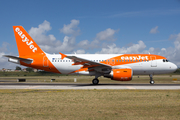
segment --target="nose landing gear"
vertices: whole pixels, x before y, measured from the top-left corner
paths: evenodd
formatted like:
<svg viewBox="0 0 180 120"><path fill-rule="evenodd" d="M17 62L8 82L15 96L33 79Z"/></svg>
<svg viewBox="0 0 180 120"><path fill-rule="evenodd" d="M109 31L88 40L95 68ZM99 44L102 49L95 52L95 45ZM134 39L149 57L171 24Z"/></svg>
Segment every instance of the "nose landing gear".
<svg viewBox="0 0 180 120"><path fill-rule="evenodd" d="M155 83L153 79L153 75L152 74L148 75L150 76L150 84L154 84Z"/></svg>

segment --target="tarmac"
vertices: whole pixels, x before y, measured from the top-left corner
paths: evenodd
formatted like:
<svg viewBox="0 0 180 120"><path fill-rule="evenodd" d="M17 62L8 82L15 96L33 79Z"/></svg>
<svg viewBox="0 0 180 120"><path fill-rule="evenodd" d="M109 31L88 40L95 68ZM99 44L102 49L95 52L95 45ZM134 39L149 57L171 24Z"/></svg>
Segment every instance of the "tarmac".
<svg viewBox="0 0 180 120"><path fill-rule="evenodd" d="M83 83L37 83L19 82L6 82L0 81L0 89L127 89L150 90L175 90L180 89L180 84L152 84L154 85L148 84L100 84L96 85Z"/></svg>

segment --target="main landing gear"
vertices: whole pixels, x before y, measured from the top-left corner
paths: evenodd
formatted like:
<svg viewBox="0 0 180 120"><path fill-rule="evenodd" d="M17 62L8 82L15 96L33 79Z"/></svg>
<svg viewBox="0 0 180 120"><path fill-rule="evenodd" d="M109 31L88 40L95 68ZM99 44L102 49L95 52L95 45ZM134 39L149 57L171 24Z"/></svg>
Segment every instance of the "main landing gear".
<svg viewBox="0 0 180 120"><path fill-rule="evenodd" d="M148 75L150 76L150 84L154 84L155 83L153 79L153 75L152 74Z"/></svg>
<svg viewBox="0 0 180 120"><path fill-rule="evenodd" d="M99 82L100 81L96 78L92 80L93 85L97 85Z"/></svg>

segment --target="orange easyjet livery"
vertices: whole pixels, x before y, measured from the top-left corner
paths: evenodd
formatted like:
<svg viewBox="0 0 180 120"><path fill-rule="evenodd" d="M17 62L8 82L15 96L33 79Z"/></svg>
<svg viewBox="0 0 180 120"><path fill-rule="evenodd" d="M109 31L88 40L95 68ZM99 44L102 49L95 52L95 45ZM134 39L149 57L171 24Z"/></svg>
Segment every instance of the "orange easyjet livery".
<svg viewBox="0 0 180 120"><path fill-rule="evenodd" d="M16 41L18 49L19 56L4 55L9 58L8 61L19 64L25 66L52 72L63 74L71 74L90 75L96 77L92 81L93 84L98 84L99 82L98 77L103 76L109 78L113 80L122 81L127 81L132 80L133 75L150 75L150 83L154 85L153 75L158 74L170 73L175 71L178 67L173 63L168 61L165 57L157 55L149 54L65 54L61 53L57 54L49 54L43 51L25 30L22 26L13 26Z"/></svg>

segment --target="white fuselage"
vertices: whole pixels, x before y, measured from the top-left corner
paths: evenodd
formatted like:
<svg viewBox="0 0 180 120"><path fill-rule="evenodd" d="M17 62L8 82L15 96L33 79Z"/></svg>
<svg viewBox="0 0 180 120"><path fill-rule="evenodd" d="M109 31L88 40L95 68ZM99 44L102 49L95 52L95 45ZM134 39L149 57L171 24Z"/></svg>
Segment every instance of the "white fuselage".
<svg viewBox="0 0 180 120"><path fill-rule="evenodd" d="M87 59L88 60L97 62L101 62L106 60L106 64L111 65L113 69L125 68L129 67L130 68L133 70L133 74L136 75L141 75L158 74L162 74L174 72L177 68L177 67L174 63L166 61L163 61L163 59L154 60L152 61L150 60L133 63L128 63L131 61L129 60L128 60L122 64L122 61L117 60L119 59L115 59L110 61L107 60L116 56L120 56L122 54L116 55L118 54L66 54L69 56L75 56L81 58ZM83 65L73 65L74 62L71 59L65 58L62 60L60 54L47 54L48 59L49 59L56 68L63 74L69 74L83 67ZM79 74L90 75L90 73L88 72L77 72L72 74Z"/></svg>

